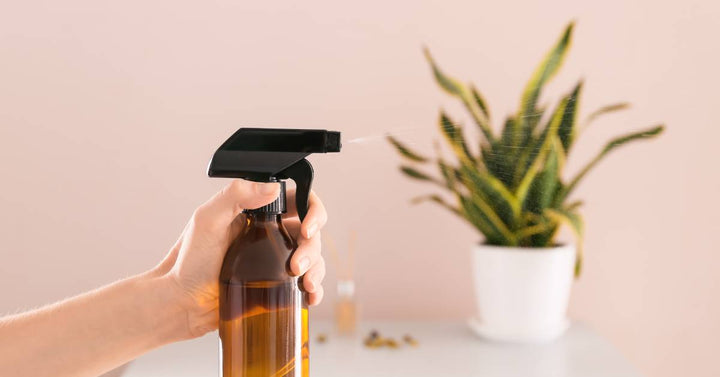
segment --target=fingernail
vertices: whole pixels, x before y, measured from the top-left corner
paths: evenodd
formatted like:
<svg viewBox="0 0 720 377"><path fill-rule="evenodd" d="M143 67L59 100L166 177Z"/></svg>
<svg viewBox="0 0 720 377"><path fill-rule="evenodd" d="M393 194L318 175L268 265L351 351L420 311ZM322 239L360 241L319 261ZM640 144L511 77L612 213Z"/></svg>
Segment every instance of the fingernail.
<svg viewBox="0 0 720 377"><path fill-rule="evenodd" d="M312 238L312 236L316 233L317 229L317 224L315 223L313 223L306 227L306 238Z"/></svg>
<svg viewBox="0 0 720 377"><path fill-rule="evenodd" d="M300 269L299 273L302 274L304 274L307 270L309 267L310 262L308 258L306 257L302 257L304 258L301 258L298 264L299 269Z"/></svg>
<svg viewBox="0 0 720 377"><path fill-rule="evenodd" d="M269 195L274 193L276 189L276 184L272 183L256 183L256 192L262 195Z"/></svg>

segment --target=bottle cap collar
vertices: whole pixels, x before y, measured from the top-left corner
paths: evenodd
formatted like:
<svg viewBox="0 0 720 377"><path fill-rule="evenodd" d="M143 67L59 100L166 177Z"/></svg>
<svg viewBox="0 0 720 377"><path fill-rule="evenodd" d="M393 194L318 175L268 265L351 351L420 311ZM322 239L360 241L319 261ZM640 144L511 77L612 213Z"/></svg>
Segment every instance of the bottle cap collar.
<svg viewBox="0 0 720 377"><path fill-rule="evenodd" d="M280 192L278 197L272 202L264 206L254 209L247 209L243 210L243 213L248 213L255 214L253 213L276 214L281 214L286 213L286 185L284 181L279 181L278 183L280 186Z"/></svg>

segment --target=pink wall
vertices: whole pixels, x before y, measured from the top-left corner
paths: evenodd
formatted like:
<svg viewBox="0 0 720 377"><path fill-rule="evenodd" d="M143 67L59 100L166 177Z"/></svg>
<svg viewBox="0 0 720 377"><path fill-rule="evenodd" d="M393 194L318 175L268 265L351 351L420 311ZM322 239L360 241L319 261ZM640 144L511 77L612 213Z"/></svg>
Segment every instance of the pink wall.
<svg viewBox="0 0 720 377"><path fill-rule="evenodd" d="M715 240L720 230L717 124L720 53L717 46L719 6L713 1L664 2L612 0L580 3L572 0L482 2L456 1L272 2L94 1L68 0L60 2L29 1L0 3L0 241L0 312L29 308L86 290L152 266L172 243L192 210L223 183L205 178L204 169L213 149L239 125L319 127L342 130L348 138L398 131L419 147L429 149L435 133L434 120L441 105L456 113L457 106L436 89L419 49L426 43L446 70L478 84L498 116L514 111L520 91L531 70L571 17L579 20L575 44L563 74L550 86L548 94L565 92L578 77L586 77L585 112L611 101L630 100L634 110L603 119L584 135L569 166L572 171L596 151L603 140L622 131L663 121L670 127L661 140L622 150L601 165L578 193L587 202L586 272L575 286L570 313L610 339L647 376L720 375L714 352L720 347L720 301L718 295L720 260ZM327 231L342 243L351 229L360 235L357 259L358 288L365 318L466 318L472 313L468 248L479 239L472 229L433 205L409 206L406 199L431 189L405 180L396 172L397 158L384 141L347 147L342 155L314 158L319 176L316 188L327 204L332 222ZM315 310L315 314L329 316L331 299Z"/></svg>

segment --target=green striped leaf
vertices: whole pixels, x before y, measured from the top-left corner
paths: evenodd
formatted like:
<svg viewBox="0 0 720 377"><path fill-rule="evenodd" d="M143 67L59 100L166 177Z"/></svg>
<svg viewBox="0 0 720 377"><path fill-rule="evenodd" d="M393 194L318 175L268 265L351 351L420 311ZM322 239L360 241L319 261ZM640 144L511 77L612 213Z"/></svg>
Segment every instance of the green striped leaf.
<svg viewBox="0 0 720 377"><path fill-rule="evenodd" d="M463 103L475 122L481 130L485 137L490 141L495 140L489 125L489 121L487 115L487 107L477 91L469 91L466 86L459 81L445 74L438 66L427 48L424 48L424 54L432 69L435 80L442 89L448 93L459 98Z"/></svg>
<svg viewBox="0 0 720 377"><path fill-rule="evenodd" d="M466 91L465 86L459 81L443 73L435 62L428 48L426 47L422 50L428 62L431 66L435 79L439 86L449 94L461 97L465 95Z"/></svg>
<svg viewBox="0 0 720 377"><path fill-rule="evenodd" d="M517 241L513 233L509 230L498 216L486 202L477 196L473 196L472 200L461 195L458 196L462 207L467 216L467 219L486 236L487 243L495 245L508 245L506 246L516 245Z"/></svg>
<svg viewBox="0 0 720 377"><path fill-rule="evenodd" d="M529 225L518 230L516 233L517 236L520 241L520 246L535 246L532 241L532 237L553 231L557 224L553 221L544 220L535 224Z"/></svg>
<svg viewBox="0 0 720 377"><path fill-rule="evenodd" d="M581 274L583 258L583 249L584 223L582 217L577 212L564 209L548 209L544 212L549 218L553 219L559 223L568 225L576 236L576 252L575 275L577 278Z"/></svg>
<svg viewBox="0 0 720 377"><path fill-rule="evenodd" d="M514 171L512 187L517 187L522 177L526 174L532 163L540 152L548 127L547 125L539 137L534 137L532 134L525 136L522 147L507 147L508 153L514 153L508 160L509 166L514 166ZM545 108L538 109L537 116L532 122L539 122L545 112ZM552 121L552 116L550 121Z"/></svg>
<svg viewBox="0 0 720 377"><path fill-rule="evenodd" d="M478 107L482 112L486 120L489 121L491 117L490 116L490 112L485 100L476 88L472 85L471 84L470 88L472 95L473 98Z"/></svg>
<svg viewBox="0 0 720 377"><path fill-rule="evenodd" d="M467 144L463 135L461 127L455 125L445 113L441 110L440 114L439 125L442 133L451 146L455 153L460 159L462 161L466 161L472 165L476 165L476 159L469 150Z"/></svg>
<svg viewBox="0 0 720 377"><path fill-rule="evenodd" d="M442 186L446 186L441 182L437 180L437 179L426 174L412 167L408 166L401 166L400 169L405 175L409 177L417 180L426 181L432 182Z"/></svg>
<svg viewBox="0 0 720 377"><path fill-rule="evenodd" d="M438 164L438 168L442 176L446 183L447 188L453 191L455 190L456 183L459 172L455 168L450 166L440 157L437 162Z"/></svg>
<svg viewBox="0 0 720 377"><path fill-rule="evenodd" d="M418 153L413 151L405 145L392 136L388 135L387 139L395 148L401 155L409 160L417 162L426 162L430 160L423 156Z"/></svg>
<svg viewBox="0 0 720 377"><path fill-rule="evenodd" d="M493 142L488 145L481 145L482 158L488 170L491 174L499 179L509 188L514 188L514 178L517 167L517 158L518 150L510 145L508 140L507 143L504 136L499 141ZM505 121L503 129L503 133L510 131L515 121L513 117L508 117Z"/></svg>
<svg viewBox="0 0 720 377"><path fill-rule="evenodd" d="M531 134L532 129L528 120L536 111L537 103L543 87L548 81L552 79L559 70L563 62L571 43L572 33L575 24L571 22L564 31L561 37L555 45L547 54L543 60L534 72L525 88L521 99L520 108L517 118L518 122L514 126L512 136L512 146L522 145L523 138Z"/></svg>
<svg viewBox="0 0 720 377"><path fill-rule="evenodd" d="M574 211L584 204L585 203L581 200L577 200L570 203L569 203L565 206L566 210L570 211Z"/></svg>
<svg viewBox="0 0 720 377"><path fill-rule="evenodd" d="M519 219L521 208L520 203L501 181L486 172L479 171L473 167L466 164L462 164L460 170L465 186L475 195L492 206L494 211L498 216L509 228L513 228L515 223Z"/></svg>
<svg viewBox="0 0 720 377"><path fill-rule="evenodd" d="M665 128L662 124L649 129L624 135L616 138L607 143L597 156L590 161L571 181L562 194L563 199L569 196L571 192L575 189L578 184L608 153L621 146L633 141L653 138L661 134Z"/></svg>
<svg viewBox="0 0 720 377"><path fill-rule="evenodd" d="M448 203L441 197L438 195L432 194L428 195L416 197L411 200L411 204L418 204L423 202L430 201L436 203L441 206L462 217L463 215L460 210L460 209Z"/></svg>
<svg viewBox="0 0 720 377"><path fill-rule="evenodd" d="M558 186L560 184L559 179L561 169L564 162L564 156L561 143L557 136L555 137L548 153L544 164L540 173L536 176L531 185L530 190L523 205L524 210L539 214L542 214L544 209L550 207L555 197Z"/></svg>
<svg viewBox="0 0 720 377"><path fill-rule="evenodd" d="M583 85L583 81L582 80L576 84L576 85L570 94L567 95L567 105L564 111L562 119L558 129L558 134L564 150L567 155L576 137L576 128L577 110L579 106L579 100Z"/></svg>
<svg viewBox="0 0 720 377"><path fill-rule="evenodd" d="M487 244L500 245L506 244L507 240L502 235L498 233L471 200L462 195L458 194L457 196L462 210L463 217L481 233L485 236Z"/></svg>
<svg viewBox="0 0 720 377"><path fill-rule="evenodd" d="M564 110L568 103L567 99L563 99L558 107L558 109L551 120L548 126L537 141L537 145L539 145L539 152L532 162L531 160L530 166L518 185L515 195L521 203L525 202L529 190L533 181L540 170L547 154L551 148L552 141L557 134L557 131L562 120Z"/></svg>
<svg viewBox="0 0 720 377"><path fill-rule="evenodd" d="M546 110L546 107L537 107L534 111L525 115L523 121L524 121L527 132L522 135L520 145L527 145L527 142L539 123Z"/></svg>
<svg viewBox="0 0 720 377"><path fill-rule="evenodd" d="M588 116L585 121L585 124L588 125L601 116L607 114L627 109L631 106L629 102L621 102L604 106L595 111Z"/></svg>

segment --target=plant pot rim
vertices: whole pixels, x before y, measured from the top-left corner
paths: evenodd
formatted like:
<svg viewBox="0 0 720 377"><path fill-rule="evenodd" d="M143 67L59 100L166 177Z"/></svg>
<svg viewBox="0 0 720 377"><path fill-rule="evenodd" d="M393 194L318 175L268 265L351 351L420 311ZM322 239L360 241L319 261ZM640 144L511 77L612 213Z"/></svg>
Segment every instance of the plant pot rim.
<svg viewBox="0 0 720 377"><path fill-rule="evenodd" d="M539 253L550 253L567 250L575 250L575 245L570 243L565 243L557 244L553 246L545 247L534 247L512 246L505 246L491 245L483 243L475 243L475 249L480 251L505 252L516 252Z"/></svg>

